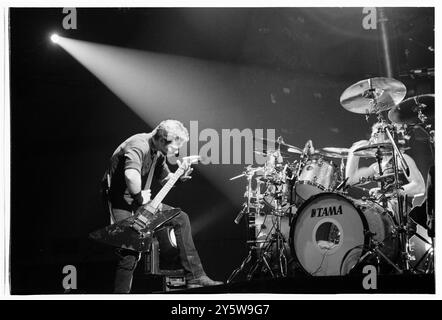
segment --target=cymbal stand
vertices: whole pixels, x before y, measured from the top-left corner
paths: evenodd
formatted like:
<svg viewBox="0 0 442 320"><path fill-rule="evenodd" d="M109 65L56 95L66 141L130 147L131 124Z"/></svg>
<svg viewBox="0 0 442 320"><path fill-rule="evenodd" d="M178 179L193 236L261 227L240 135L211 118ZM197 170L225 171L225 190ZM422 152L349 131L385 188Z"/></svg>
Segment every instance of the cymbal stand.
<svg viewBox="0 0 442 320"><path fill-rule="evenodd" d="M425 252L422 256L415 264L413 268L413 271L417 273L426 273L424 274L433 273L434 271L434 238L430 238L430 242L417 232L416 231L412 234L426 244L428 247ZM419 268L422 264L423 268Z"/></svg>
<svg viewBox="0 0 442 320"><path fill-rule="evenodd" d="M379 264L380 258L381 257L391 265L400 273L410 272L410 262L408 228L408 218L404 210L404 204L407 200L407 196L402 196L399 192L401 187L399 184L398 156L401 161L404 169L408 167L403 156L398 149L392 136L388 128L384 129L393 146L393 155L392 155L394 175L394 185L396 192L398 211L397 209L396 218L398 225L396 231L399 237L400 257L399 264L396 264L386 257L379 248L384 244L373 239L374 234L370 232L369 237L370 235L369 247L367 253L359 259L357 265L364 260L367 255L374 254ZM379 168L379 174L383 176L382 163L382 153L380 148L377 149L376 156ZM383 180L381 180L381 189L383 192L385 187ZM385 196L382 203L386 208Z"/></svg>
<svg viewBox="0 0 442 320"><path fill-rule="evenodd" d="M243 204L243 208L239 216L246 215L247 222L248 228L248 234L247 239L251 238L250 235L250 229L255 226L254 216L252 220L252 217L250 209L254 207L259 214L260 206L260 196L259 192L256 196L257 202L256 206L252 206L251 200L252 198L252 179L255 171L247 171L245 174L247 178L247 189L246 193L247 201ZM256 256L256 247L252 245L254 241L246 241L249 245L249 250L248 254L239 267L232 272L227 281L228 283L232 282L237 275L244 271L254 256ZM257 190L259 190L259 185L260 181L258 181Z"/></svg>
<svg viewBox="0 0 442 320"><path fill-rule="evenodd" d="M376 153L376 158L378 165L379 175L381 176L383 175L382 162L383 158L383 154L380 147L378 146ZM382 203L382 205L385 209L387 206L387 201L385 197L382 197L381 201ZM384 180L382 180L380 181L381 187L381 188L382 193L385 189L385 184Z"/></svg>
<svg viewBox="0 0 442 320"><path fill-rule="evenodd" d="M416 264L416 269L424 261L424 273L430 273L434 272L434 211L433 204L430 202L433 200L429 199L428 181L427 183L427 200L426 209L427 219L430 219L431 222L429 227L428 234L432 242L430 243L420 235L417 233L414 234L423 241L430 245L430 246L420 260ZM434 150L435 136L434 138L435 131L431 124L427 122L428 118L422 111L427 107L426 105L417 101L417 98L415 98L415 102L419 105L418 117L422 124L416 126L427 134L430 142L430 148L433 160L435 155ZM430 175L427 179L431 179Z"/></svg>
<svg viewBox="0 0 442 320"><path fill-rule="evenodd" d="M408 216L404 209L404 204L407 199L407 197L402 196L400 193L401 186L399 184L399 168L398 159L402 162L402 166L405 171L409 171L408 165L406 164L405 160L397 147L389 128L385 128L385 131L389 139L393 146L392 155L394 175L395 179L394 178L395 189L397 197L397 201L398 209L397 216L398 228L400 251L400 262L404 272L410 272L410 265L409 261L410 259L409 248L408 225Z"/></svg>
<svg viewBox="0 0 442 320"><path fill-rule="evenodd" d="M287 276L287 258L286 254L285 243L287 242L284 236L281 231L281 213L282 213L280 208L278 208L278 213L276 216L276 225L274 235L273 233L275 244L276 242L276 251L278 255L279 269L280 275L283 277Z"/></svg>
<svg viewBox="0 0 442 320"><path fill-rule="evenodd" d="M404 272L399 267L384 254L380 248L383 246L383 243L378 241L373 238L374 234L370 232L369 237L370 237L368 247L366 253L358 259L357 263L354 265L352 269L353 269L366 259L368 256L373 255L375 256L376 261L378 269L377 270L379 275L380 271L381 270L379 270L381 258L382 258L389 264L397 271L400 273Z"/></svg>
<svg viewBox="0 0 442 320"><path fill-rule="evenodd" d="M344 161L344 157L341 158L340 169L340 174L342 179L346 178L345 177L345 168L346 166Z"/></svg>
<svg viewBox="0 0 442 320"><path fill-rule="evenodd" d="M377 112L378 109L377 104L378 106L377 98L378 92L377 94L376 88L373 88L372 81L370 77L368 80L368 83L369 89L364 92L363 95L365 98L370 99L373 104L373 111L374 109L375 113L378 113L378 117L380 116L382 117L380 113ZM367 110L365 116L367 123L372 112L369 112L369 110Z"/></svg>
<svg viewBox="0 0 442 320"><path fill-rule="evenodd" d="M249 280L253 278L253 276L259 268L265 266L269 272L272 278L284 277L287 276L287 259L285 246L286 240L284 236L281 231L281 218L282 210L277 209L272 216L274 218L273 223L272 233L267 236L271 239L264 241L266 244L258 259L253 267L247 277ZM271 265L272 259L277 258L278 270L274 271ZM273 249L276 246L276 253L277 257L274 256Z"/></svg>

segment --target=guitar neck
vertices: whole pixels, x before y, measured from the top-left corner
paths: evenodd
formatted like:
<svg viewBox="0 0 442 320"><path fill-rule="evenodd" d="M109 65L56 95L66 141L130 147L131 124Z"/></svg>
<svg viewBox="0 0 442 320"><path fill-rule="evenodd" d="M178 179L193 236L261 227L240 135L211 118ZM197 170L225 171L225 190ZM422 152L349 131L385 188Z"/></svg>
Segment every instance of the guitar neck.
<svg viewBox="0 0 442 320"><path fill-rule="evenodd" d="M177 181L184 171L183 169L179 168L167 182L158 193L155 197L149 204L152 207L156 210L160 204Z"/></svg>

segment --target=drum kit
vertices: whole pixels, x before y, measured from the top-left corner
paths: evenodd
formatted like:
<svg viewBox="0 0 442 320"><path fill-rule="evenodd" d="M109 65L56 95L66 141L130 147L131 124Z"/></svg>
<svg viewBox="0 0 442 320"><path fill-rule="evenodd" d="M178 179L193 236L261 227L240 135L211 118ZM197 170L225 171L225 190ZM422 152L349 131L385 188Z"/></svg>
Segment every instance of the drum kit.
<svg viewBox="0 0 442 320"><path fill-rule="evenodd" d="M369 142L356 148L326 147L315 149L311 140L307 141L303 149L287 143L280 137L275 141L263 140L277 147L273 150L261 151L268 161L261 167L248 166L243 173L230 179L246 178L247 183L243 208L235 220L238 225L244 216L247 223L249 254L239 267L233 271L227 282L233 281L239 274L244 274L248 280L258 277L283 277L299 271L314 276L335 276L353 274L369 263L375 265L379 273L433 273L433 243L426 241L428 249L414 260L411 252L410 239L413 234L412 223L408 216L410 199L400 191L404 183L399 177L402 172L409 177L409 168L403 154L404 148L400 146L401 139L406 138L407 127L420 126L428 133L429 141L434 142L434 95L430 94L405 99L406 89L402 82L389 78L371 78L354 83L341 94L340 101L342 107L351 112L366 115L367 120L372 114L378 118ZM349 177L345 177L346 163L353 156L376 159L379 175L361 178L358 183L347 184ZM354 187L359 187L371 182L380 184L379 198L373 195L359 199L350 196L348 190ZM392 170L383 172L382 164L388 157L392 162ZM388 111L389 124L381 113ZM396 203L396 210L391 210L391 202Z"/></svg>

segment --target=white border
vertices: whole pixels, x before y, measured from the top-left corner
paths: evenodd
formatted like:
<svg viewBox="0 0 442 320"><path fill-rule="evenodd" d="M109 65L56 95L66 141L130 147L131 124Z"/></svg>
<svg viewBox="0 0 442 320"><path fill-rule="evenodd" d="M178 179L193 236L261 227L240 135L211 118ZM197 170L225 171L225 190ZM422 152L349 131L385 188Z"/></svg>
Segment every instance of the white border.
<svg viewBox="0 0 442 320"><path fill-rule="evenodd" d="M0 291L6 299L17 300L45 300L49 299L64 300L92 300L96 299L123 300L210 300L236 299L255 300L308 300L317 299L321 300L350 299L356 300L377 299L395 300L396 299L407 300L440 299L441 286L440 267L436 271L436 295L411 295L358 294L322 295L280 294L225 294L191 295L187 296L181 295L127 295L123 296L117 295L75 295L9 296L9 277L3 268L9 264L9 243L4 241L9 238L10 151L10 125L9 84L9 80L8 41L8 7L138 7L338 7L435 7L435 49L439 48L438 35L440 28L441 6L435 1L422 0L418 1L403 0L399 1L347 1L339 3L331 0L302 2L292 1L240 1L236 0L193 2L185 1L144 1L140 0L120 1L109 1L105 2L80 0L74 1L47 1L43 2L27 1L10 1L3 1L2 15L3 21L1 35L2 51L1 49L2 64L1 68L3 79L6 80L0 91L4 102L3 116L1 120L2 148L3 155L2 168L2 180L0 184L0 197L1 211L0 228L6 230L4 234L0 233L1 238L0 243ZM441 178L441 172L436 168L436 183L438 188ZM436 146L435 162L439 164L440 154L440 148ZM436 267L441 266L441 258L437 249L436 252ZM440 64L440 55L436 54L435 69L439 70ZM441 196L436 198L436 208L442 208ZM436 249L441 247L441 236L436 241ZM437 92L439 87L440 81L436 77L435 86ZM440 106L438 92L436 93L436 105ZM439 122L439 112L436 106L436 122ZM440 215L436 219L441 220ZM440 138L436 137L436 142Z"/></svg>
<svg viewBox="0 0 442 320"><path fill-rule="evenodd" d="M9 17L7 8L2 8L1 13L2 22L1 27L1 34L0 34L2 46L1 55L1 75L4 84L1 89L1 95L4 106L1 119L1 148L3 155L1 160L2 176L0 183L0 202L1 206L0 213L0 227L5 231L0 234L1 238L0 243L0 290L1 294L5 295L9 294L9 246L10 196L10 128L9 73L9 38L7 34L9 25Z"/></svg>

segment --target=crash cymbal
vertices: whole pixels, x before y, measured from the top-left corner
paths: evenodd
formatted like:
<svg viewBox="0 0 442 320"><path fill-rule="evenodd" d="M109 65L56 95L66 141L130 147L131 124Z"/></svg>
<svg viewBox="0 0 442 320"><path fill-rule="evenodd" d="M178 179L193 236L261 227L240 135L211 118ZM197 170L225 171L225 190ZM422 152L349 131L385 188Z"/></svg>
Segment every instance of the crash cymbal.
<svg viewBox="0 0 442 320"><path fill-rule="evenodd" d="M347 110L354 113L363 114L373 114L388 110L402 101L406 94L406 86L401 82L391 78L386 78L378 77L363 80L356 83L347 88L341 95L340 100L341 105Z"/></svg>
<svg viewBox="0 0 442 320"><path fill-rule="evenodd" d="M411 97L403 101L391 109L388 114L388 118L393 122L399 124L403 124L414 125L422 123L434 122L434 116L435 112L434 107L434 102L435 98L434 94L426 94L422 95Z"/></svg>
<svg viewBox="0 0 442 320"><path fill-rule="evenodd" d="M254 140L256 140L261 141L266 143L267 144L271 144L275 145L276 148L279 144L279 146L283 146L285 147L284 150L285 151L292 153L301 154L303 150L295 146L288 144L284 142L282 137L280 137L276 140L268 139L260 137L256 137L255 135Z"/></svg>
<svg viewBox="0 0 442 320"><path fill-rule="evenodd" d="M349 149L347 148L327 147L319 149L320 154L324 155L328 157L339 158L347 158L349 151Z"/></svg>

